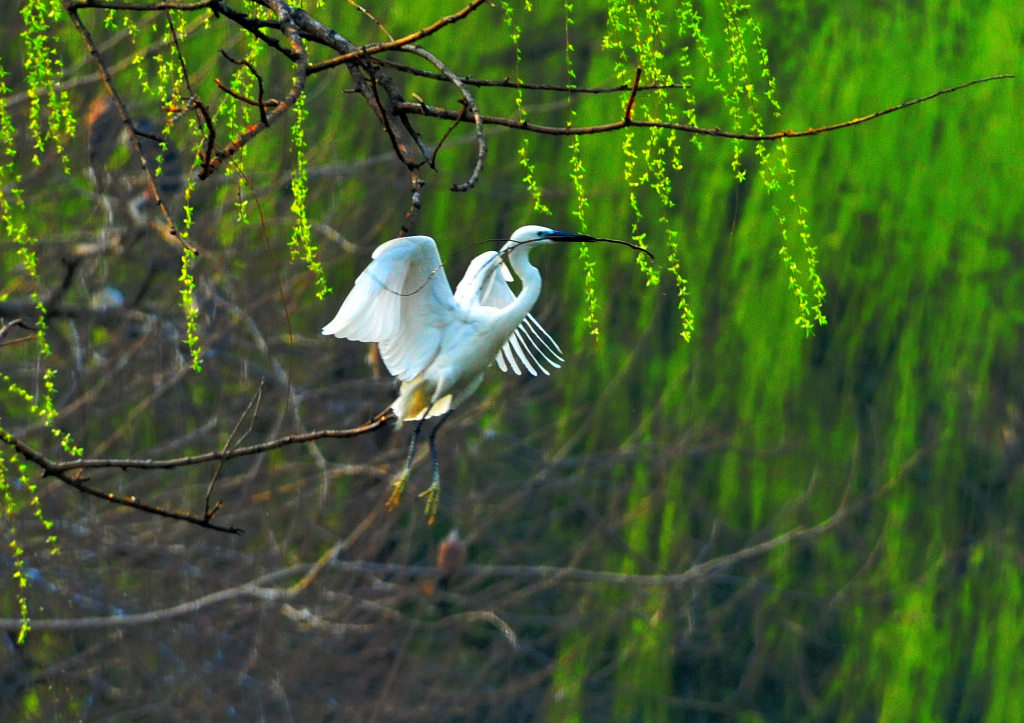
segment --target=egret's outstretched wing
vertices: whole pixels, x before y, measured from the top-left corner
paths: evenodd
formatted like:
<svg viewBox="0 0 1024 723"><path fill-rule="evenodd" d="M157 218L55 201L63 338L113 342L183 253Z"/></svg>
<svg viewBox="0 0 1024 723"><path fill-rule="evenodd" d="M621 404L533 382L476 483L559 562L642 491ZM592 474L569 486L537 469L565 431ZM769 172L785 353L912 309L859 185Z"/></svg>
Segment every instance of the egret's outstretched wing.
<svg viewBox="0 0 1024 723"><path fill-rule="evenodd" d="M409 381L422 372L438 353L445 326L455 319L456 304L433 238L425 236L411 236L394 239L379 246L374 252L372 261L358 278L334 319L322 329L323 334L359 341L378 342L382 359L390 372L403 381Z"/></svg>
<svg viewBox="0 0 1024 723"><path fill-rule="evenodd" d="M523 373L522 369L535 376L539 373L550 374L544 363L557 369L564 360L560 347L532 315L528 314L502 346L495 358L498 367L504 372L511 371L518 375ZM456 289L454 296L455 302L466 309L476 305L504 308L514 301L516 297L509 285L513 278L511 273L497 252L491 251L474 258Z"/></svg>

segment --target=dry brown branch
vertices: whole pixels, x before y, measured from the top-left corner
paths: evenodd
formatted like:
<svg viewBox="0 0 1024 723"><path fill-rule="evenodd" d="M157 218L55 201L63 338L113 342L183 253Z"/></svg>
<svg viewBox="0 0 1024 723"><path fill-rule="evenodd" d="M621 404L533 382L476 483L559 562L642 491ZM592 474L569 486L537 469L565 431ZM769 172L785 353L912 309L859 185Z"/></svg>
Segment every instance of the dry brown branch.
<svg viewBox="0 0 1024 723"><path fill-rule="evenodd" d="M474 78L468 75L459 77L464 85L483 88L496 88L544 91L568 94L581 94L594 95L629 92L633 87L632 83L609 86L581 86L561 84L538 83L509 78L497 79L488 79ZM408 75L413 75L443 82L450 82L444 74L417 68L385 58L373 57L372 62ZM687 89L691 85L684 83L653 83L639 85L638 91Z"/></svg>
<svg viewBox="0 0 1024 723"><path fill-rule="evenodd" d="M54 472L63 472L79 469L116 468L121 469L165 469L202 464L212 462L220 462L240 457L263 453L271 450L321 439L334 438L348 438L365 434L380 428L393 419L389 411L379 415L370 422L355 428L335 430L320 430L287 436L249 446L182 457L155 460L151 459L92 459L70 460L63 462L51 462L47 460L50 469Z"/></svg>
<svg viewBox="0 0 1024 723"><path fill-rule="evenodd" d="M13 329L19 327L32 332L37 331L33 326L24 321L20 318L16 318L0 326L0 341ZM25 339L18 339L0 344L0 346L4 346L22 342Z"/></svg>
<svg viewBox="0 0 1024 723"><path fill-rule="evenodd" d="M159 516L186 522L209 529L234 534L240 534L242 530L236 527L221 526L212 521L212 515L201 517L189 512L171 510L144 502L133 496L120 496L97 489L87 484L87 478L74 477L66 472L55 469L53 462L8 432L0 432L0 439L14 449L20 456L43 470L43 476L53 476L83 493L109 502Z"/></svg>
<svg viewBox="0 0 1024 723"><path fill-rule="evenodd" d="M462 183L456 184L451 187L451 191L466 191L475 186L482 171L483 165L487 152L487 147L484 136L480 113L475 100L459 77L455 74L439 59L427 50L415 45L405 45L399 48L403 51L418 55L434 65L461 93L463 101L463 109L460 118L468 111L472 116L474 121L478 152L475 166L469 179ZM436 151L429 156L432 160L436 158Z"/></svg>
<svg viewBox="0 0 1024 723"><path fill-rule="evenodd" d="M486 0L475 0L454 14L443 17L432 24L417 31L398 39L383 43L368 44L336 57L311 65L308 71L311 75L341 64L348 63L354 60L365 58L371 55L401 48L401 46L410 44L429 36L448 26L461 20L488 1Z"/></svg>
<svg viewBox="0 0 1024 723"><path fill-rule="evenodd" d="M586 126L552 126L533 123L525 120L494 116L480 116L481 122L488 125L497 125L539 134L571 136L576 135L590 135L617 131L629 127L670 129L693 134L748 141L771 141L817 135L859 125L950 93L956 92L981 83L1013 78L1013 74L999 74L970 81L934 92L864 116L833 124L810 128L800 131L786 130L765 134L749 133L725 130L718 128L706 128L682 123L633 119L628 117L616 122ZM460 119L459 111L429 106L421 103L403 102L395 106L396 111L455 121Z"/></svg>
<svg viewBox="0 0 1024 723"><path fill-rule="evenodd" d="M295 66L291 88L287 95L268 113L261 113L261 123L250 125L225 147L215 152L212 158L205 163L199 174L200 179L206 179L226 161L233 157L237 152L260 133L268 128L283 116L300 98L304 90L309 66L307 53L293 16L302 13L286 3L276 0L268 0L267 5L277 13L282 32L286 35L295 58Z"/></svg>
<svg viewBox="0 0 1024 723"><path fill-rule="evenodd" d="M264 85L263 78L251 62L245 59L234 59L225 50L221 49L219 54L233 64L247 68L256 81L258 89L258 97L255 101L246 98L225 86L219 79L214 79L220 89L238 100L256 106L260 113L261 122L269 127L266 111L267 107L276 107L278 101L267 102L264 98Z"/></svg>
<svg viewBox="0 0 1024 723"><path fill-rule="evenodd" d="M89 479L70 475L71 471L90 468L151 469L166 469L227 460L243 456L262 453L274 449L324 438L347 438L370 432L381 427L391 419L390 412L384 412L367 424L347 430L324 430L292 435L251 446L232 449L225 448L220 451L165 460L129 459L86 459L55 462L9 432L0 432L0 439L14 449L20 456L40 469L44 477L54 477L88 495L116 504L219 531L237 534L242 532L241 528L220 526L211 521L220 508L220 504L210 507L208 498L205 512L201 516L189 512L170 510L141 501L133 496L120 496L94 488L86 484Z"/></svg>
<svg viewBox="0 0 1024 723"><path fill-rule="evenodd" d="M122 0L73 0L65 2L65 8L69 11L75 11L86 8L116 10L137 11L141 12L148 11L162 11L169 10L192 11L213 8L221 4L220 0L199 0L195 2L162 2L142 3L130 2Z"/></svg>

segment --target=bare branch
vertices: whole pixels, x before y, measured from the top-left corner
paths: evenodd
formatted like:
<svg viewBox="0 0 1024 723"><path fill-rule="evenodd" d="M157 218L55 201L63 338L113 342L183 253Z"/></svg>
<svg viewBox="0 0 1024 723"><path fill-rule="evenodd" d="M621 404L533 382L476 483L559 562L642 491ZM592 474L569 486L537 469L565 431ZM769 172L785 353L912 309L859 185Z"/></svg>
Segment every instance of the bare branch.
<svg viewBox="0 0 1024 723"><path fill-rule="evenodd" d="M634 78L629 97L627 101L624 113L624 122L627 123L631 122L632 118L632 114L637 94L642 73L642 66L638 66L635 72Z"/></svg>
<svg viewBox="0 0 1024 723"><path fill-rule="evenodd" d="M288 39L295 58L295 68L292 85L288 93L269 113L261 114L261 123L248 126L242 133L224 148L216 152L213 158L204 166L199 175L200 179L208 178L223 162L228 160L257 135L275 122L298 101L304 90L309 67L306 49L300 37L299 29L292 16L304 13L279 0L268 0L268 4L277 14L284 33Z"/></svg>
<svg viewBox="0 0 1024 723"><path fill-rule="evenodd" d="M549 84L529 82L506 77L499 80L474 78L470 76L461 76L460 79L464 85L475 87L531 90L578 94L604 94L628 92L632 90L633 83L614 86L580 86L560 84ZM370 62L408 74L444 82L450 81L444 74L420 69L382 57L374 57ZM638 86L637 91L685 89L691 86L685 83L652 83Z"/></svg>
<svg viewBox="0 0 1024 723"><path fill-rule="evenodd" d="M49 463L53 472L65 472L70 470L114 468L125 469L167 469L223 461L266 452L295 444L299 444L327 438L350 438L371 432L384 426L394 418L390 411L382 413L366 424L354 428L334 430L317 430L299 434L295 434L248 446L182 457L165 459L83 459Z"/></svg>
<svg viewBox="0 0 1024 723"><path fill-rule="evenodd" d="M475 100L459 77L452 72L443 62L427 50L415 45L403 45L400 50L418 55L434 65L459 91L462 95L464 102L463 115L467 109L472 114L475 126L478 151L475 167L469 179L462 183L453 185L450 190L457 191L466 191L475 186L479 178L487 152L487 147L484 136L480 113ZM436 151L431 158L436 159Z"/></svg>
<svg viewBox="0 0 1024 723"><path fill-rule="evenodd" d="M27 322L20 318L16 318L0 326L0 340L14 328L19 327L32 332L37 332L36 328ZM22 342L25 339L18 339L0 344L0 347Z"/></svg>
<svg viewBox="0 0 1024 723"><path fill-rule="evenodd" d="M451 15L443 17L427 27L398 39L383 43L365 45L343 54L311 65L309 69L309 75L346 63L385 51L399 49L404 45L410 44L435 33L445 27L460 21L489 0L473 0L469 4L459 11Z"/></svg>
<svg viewBox="0 0 1024 723"><path fill-rule="evenodd" d="M69 474L72 470L115 468L126 469L166 469L200 464L215 461L219 463L233 458L262 453L289 445L307 442L323 438L347 438L367 433L379 428L391 420L393 415L389 411L380 414L372 421L359 427L345 430L322 430L301 434L297 434L246 447L227 449L227 445L220 451L166 460L124 459L86 459L55 462L10 433L0 430L0 440L12 447L19 455L42 470L44 477L52 476L88 495L137 510L195 524L202 527L235 534L242 532L241 528L221 526L213 523L212 519L221 506L217 504L211 508L207 499L207 509L202 517L188 512L170 510L143 502L132 496L123 497L96 489L86 484L87 479Z"/></svg>
<svg viewBox="0 0 1024 723"><path fill-rule="evenodd" d="M91 35L78 15L76 7L69 5L66 9L72 22L96 63L102 80L108 91L117 109L123 123L129 131L129 142L144 171L148 188L156 202L166 223L169 235L177 239L183 246L194 253L199 252L181 237L159 190L155 179L154 170L150 168L137 136L137 131L125 104L115 89L112 78L104 60Z"/></svg>
<svg viewBox="0 0 1024 723"><path fill-rule="evenodd" d="M717 128L705 128L681 123L627 119L612 123L588 126L549 126L506 117L480 116L481 122L487 125L497 125L546 135L588 135L618 131L627 127L645 127L670 129L700 135L751 141L769 141L817 135L850 127L868 122L888 114L900 111L920 103L982 83L1012 78L1013 74L999 74L962 83L864 116L833 124L799 131L787 130L766 134L747 133L724 130ZM459 111L429 106L421 103L403 102L395 106L396 111L455 121L460 119Z"/></svg>
<svg viewBox="0 0 1024 723"><path fill-rule="evenodd" d="M222 590L166 608L135 614L44 620L33 620L31 624L34 630L68 630L149 624L194 613L206 607L235 599L248 598L266 602L287 601L304 592L325 567L350 572L395 575L416 578L432 578L439 575L438 567L337 560L337 555L352 545L352 541L370 527L375 516L371 514L347 539L332 546L316 562L290 566L259 577L247 583ZM852 507L842 507L826 520L810 528L792 530L765 541L695 565L681 573L645 575L549 566L465 565L460 574L468 576L520 579L556 579L563 582L641 587L683 587L705 581L716 573L747 559L759 556L792 542L812 539L836 527L851 511ZM460 619L488 621L496 625L515 646L516 638L510 627L491 611L472 611L449 617L455 622ZM296 583L287 587L267 587L269 583L299 574L303 577ZM0 619L0 629L19 629L23 622L20 618ZM298 622L309 622L304 611L294 610ZM380 611L398 615L396 611L385 608ZM414 624L424 621L405 619Z"/></svg>
<svg viewBox="0 0 1024 723"><path fill-rule="evenodd" d="M226 87L219 79L215 79L217 86L233 97L244 102L257 106L259 110L261 119L264 125L269 127L269 122L267 118L266 111L266 107L276 107L277 101L270 103L265 102L264 97L264 87L263 78L250 61L244 59L236 59L231 57L225 50L221 49L220 54L227 60L233 64L247 68L256 81L258 88L258 99L255 101L250 100Z"/></svg>
<svg viewBox="0 0 1024 723"><path fill-rule="evenodd" d="M56 468L53 462L8 432L0 430L0 440L8 444L21 456L43 470L43 476L53 476L83 493L115 504L132 508L143 512L190 523L202 527L232 534L240 534L242 530L236 527L228 527L215 524L207 517L200 517L188 512L170 510L143 502L132 496L120 496L94 488L86 484L87 479L72 476Z"/></svg>
<svg viewBox="0 0 1024 723"><path fill-rule="evenodd" d="M199 0L195 2L162 2L142 3L130 2L123 0L76 0L65 2L65 7L70 13L87 8L134 11L160 11L169 10L192 11L207 9L220 4L220 0Z"/></svg>

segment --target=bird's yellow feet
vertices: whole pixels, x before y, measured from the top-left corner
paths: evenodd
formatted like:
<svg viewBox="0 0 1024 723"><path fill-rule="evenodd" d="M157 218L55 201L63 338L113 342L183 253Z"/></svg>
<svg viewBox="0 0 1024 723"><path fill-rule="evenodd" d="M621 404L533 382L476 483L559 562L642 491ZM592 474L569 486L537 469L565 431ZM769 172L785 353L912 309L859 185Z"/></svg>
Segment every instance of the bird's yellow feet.
<svg viewBox="0 0 1024 723"><path fill-rule="evenodd" d="M407 468L392 481L392 491L385 505L387 510L394 510L399 506L405 485L410 475L410 470Z"/></svg>
<svg viewBox="0 0 1024 723"><path fill-rule="evenodd" d="M440 491L440 482L436 480L425 490L418 495L421 499L426 497L425 513L428 517L428 524L431 525L435 522L436 514L439 505Z"/></svg>

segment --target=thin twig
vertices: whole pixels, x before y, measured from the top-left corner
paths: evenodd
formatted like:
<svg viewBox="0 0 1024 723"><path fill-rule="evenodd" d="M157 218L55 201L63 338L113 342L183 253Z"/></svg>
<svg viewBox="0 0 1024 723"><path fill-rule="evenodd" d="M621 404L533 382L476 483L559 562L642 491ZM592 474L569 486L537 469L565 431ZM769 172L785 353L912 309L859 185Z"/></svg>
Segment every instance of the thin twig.
<svg viewBox="0 0 1024 723"><path fill-rule="evenodd" d="M211 160L202 169L199 174L200 179L208 178L226 161L230 159L257 135L274 123L297 102L304 91L309 68L308 55L293 16L303 13L280 0L267 0L267 5L277 13L282 31L288 39L293 53L296 67L294 71L292 85L288 93L270 112L263 116L261 124L251 124L224 148L216 152Z"/></svg>
<svg viewBox="0 0 1024 723"><path fill-rule="evenodd" d="M159 459L74 459L61 462L48 462L50 471L59 472L80 469L169 469L223 461L258 454L292 445L330 438L350 438L371 432L384 426L394 418L390 412L384 412L365 424L353 428L332 430L328 429L290 435L260 443L228 450L213 451L205 453L175 458Z"/></svg>
<svg viewBox="0 0 1024 723"><path fill-rule="evenodd" d="M847 128L868 122L888 114L900 111L920 103L982 83L1013 78L1013 74L999 74L962 83L870 114L834 124L799 131L787 130L766 134L748 133L701 127L681 123L641 120L621 120L617 122L588 126L549 126L506 117L480 116L481 122L486 125L494 125L547 135L590 135L617 131L628 126L671 129L693 134L751 141L773 141L782 139L812 136ZM404 113L417 114L447 120L458 120L460 112L412 102L403 102L396 105L395 110Z"/></svg>
<svg viewBox="0 0 1024 723"><path fill-rule="evenodd" d="M624 118L624 123L629 124L632 120L632 114L637 94L642 73L642 66L637 66L630 94L625 107Z"/></svg>
<svg viewBox="0 0 1024 723"><path fill-rule="evenodd" d="M264 101L264 85L262 77L250 61L246 59L236 59L231 57L225 50L221 49L220 54L228 61L238 66L242 66L248 69L250 73L256 80L258 88L258 100L252 101L229 89L217 79L215 81L219 87L233 97L255 106L259 109L261 121L265 126L269 126L266 113L266 108L268 104ZM278 104L275 100L269 107L274 107Z"/></svg>
<svg viewBox="0 0 1024 723"><path fill-rule="evenodd" d="M632 83L613 86L583 86L537 83L508 78L498 79L482 79L469 76L461 76L460 79L464 85L481 88L497 88L545 91L566 94L606 94L627 92L633 89ZM381 57L374 57L370 62L407 74L443 82L449 82L448 78L443 74L414 67ZM636 89L640 91L685 89L691 87L689 83L652 83L641 85Z"/></svg>
<svg viewBox="0 0 1024 723"><path fill-rule="evenodd" d="M475 167L469 179L462 183L456 184L451 187L451 191L466 191L475 186L479 178L487 152L487 146L484 136L480 113L475 100L460 78L455 74L439 59L427 50L418 46L409 44L401 46L400 50L420 56L438 68L461 93L464 102L463 115L468 108L474 119L478 151ZM436 159L436 150L434 155Z"/></svg>
<svg viewBox="0 0 1024 723"><path fill-rule="evenodd" d="M326 70L332 67L383 52L398 49L402 46L413 43L437 32L447 26L460 21L489 0L473 0L469 4L454 14L443 17L430 25L401 38L382 43L364 45L344 54L310 65L309 70L310 75Z"/></svg>
<svg viewBox="0 0 1024 723"><path fill-rule="evenodd" d="M183 247L195 253L199 252L187 242L180 235L155 181L154 171L150 169L137 136L137 131L125 104L116 90L112 78L104 60L90 33L77 13L78 7L89 7L81 4L71 4L65 7L73 24L96 63L102 80L118 110L122 122L129 131L129 142L144 171L148 187L154 198L167 225L168 233L179 241ZM205 3L195 7L206 7ZM189 9L196 9L189 4Z"/></svg>
<svg viewBox="0 0 1024 723"><path fill-rule="evenodd" d="M200 517L189 512L169 510L165 508L143 502L132 496L120 496L94 488L86 484L87 478L73 477L66 472L56 469L53 462L8 432L0 431L0 440L12 447L19 455L43 470L43 476L53 476L83 493L112 503L167 518L179 520L217 531L238 534L242 532L242 528L222 526L214 523L206 517Z"/></svg>
<svg viewBox="0 0 1024 723"><path fill-rule="evenodd" d="M381 427L393 418L389 410L380 414L372 421L359 427L345 430L325 430L293 435L246 447L165 460L121 459L92 459L70 460L62 462L53 461L9 432L0 431L0 440L12 447L19 455L41 469L44 477L54 477L84 493L112 503L132 508L144 512L183 521L210 529L237 534L242 532L241 528L221 526L212 522L212 517L220 509L218 504L211 510L208 504L203 517L184 511L170 510L141 501L133 496L120 496L94 488L86 484L87 479L69 474L72 470L115 468L126 469L165 469L200 464L215 461L220 462L238 457L263 453L273 449L323 438L345 438L367 433Z"/></svg>
<svg viewBox="0 0 1024 723"><path fill-rule="evenodd" d="M0 326L0 340L12 329L16 327L20 327L29 331L34 332L39 331L34 327L20 318L16 318ZM22 341L22 339L18 339L7 343L8 345Z"/></svg>
<svg viewBox="0 0 1024 723"><path fill-rule="evenodd" d="M261 378L259 386L233 427L221 450L222 454L228 451L235 440L243 421L249 416L249 427L238 439L244 439L251 431L258 411L264 384ZM223 505L219 501L211 507L210 502L216 482L219 477L224 464L223 458L218 463L209 483L204 500L206 518L212 518Z"/></svg>

